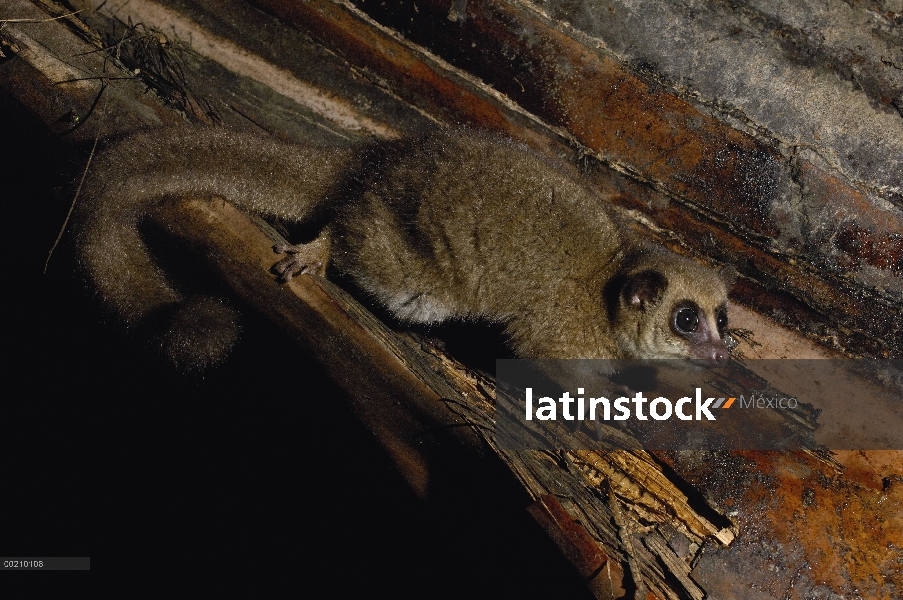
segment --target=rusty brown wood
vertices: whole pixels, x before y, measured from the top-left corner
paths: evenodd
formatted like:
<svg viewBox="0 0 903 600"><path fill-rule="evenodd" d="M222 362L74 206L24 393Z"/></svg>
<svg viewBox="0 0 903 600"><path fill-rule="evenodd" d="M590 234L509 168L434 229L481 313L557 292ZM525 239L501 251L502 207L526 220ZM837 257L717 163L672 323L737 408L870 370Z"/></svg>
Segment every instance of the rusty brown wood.
<svg viewBox="0 0 903 600"><path fill-rule="evenodd" d="M393 93L425 111L450 123L466 123L504 131L516 137L544 145L548 142L518 122L516 117L502 102L475 89L467 80L466 74L449 69L434 58L422 54L386 29L378 27L364 15L345 5L325 0L314 0L310 2L297 2L293 0L264 0L257 3L282 18L309 31L314 37L345 56L354 66L377 74L380 80L389 83Z"/></svg>
<svg viewBox="0 0 903 600"><path fill-rule="evenodd" d="M799 574L804 573L827 589L873 600L892 600L903 585L903 572L899 568L903 538L903 485L898 477L886 477L883 481L850 473L833 472L809 454L778 452L737 452L718 460L718 468L724 475L713 478L710 465L700 468L675 456L663 458L691 483L706 486L710 497L722 506L736 509L734 520L740 529L737 542L729 549L703 554L691 575L711 596L757 600L778 597L813 597L816 591L799 588ZM763 562L771 566L762 570Z"/></svg>

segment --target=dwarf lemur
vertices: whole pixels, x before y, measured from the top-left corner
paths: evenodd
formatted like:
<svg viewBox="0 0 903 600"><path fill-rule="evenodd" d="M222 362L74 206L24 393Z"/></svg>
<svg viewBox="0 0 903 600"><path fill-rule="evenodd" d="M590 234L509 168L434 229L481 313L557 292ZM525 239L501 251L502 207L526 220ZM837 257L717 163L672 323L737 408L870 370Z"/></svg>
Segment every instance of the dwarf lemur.
<svg viewBox="0 0 903 600"><path fill-rule="evenodd" d="M641 243L626 232L571 164L496 134L469 129L442 129L418 136L348 148L298 145L222 128L179 127L144 131L110 144L94 159L79 200L75 229L80 262L105 303L128 326L166 313L169 326L159 337L165 353L179 368L199 368L224 358L237 333L234 311L221 301L208 297L186 297L174 288L147 250L137 225L154 204L173 197L221 197L244 211L301 222L317 219L325 225L314 244L285 248L289 254L277 267L284 279L303 272L342 272L404 323L435 323L449 319L483 319L502 323L514 353L524 358L700 358L723 363L729 356L724 344L727 284L718 272L658 247Z"/></svg>

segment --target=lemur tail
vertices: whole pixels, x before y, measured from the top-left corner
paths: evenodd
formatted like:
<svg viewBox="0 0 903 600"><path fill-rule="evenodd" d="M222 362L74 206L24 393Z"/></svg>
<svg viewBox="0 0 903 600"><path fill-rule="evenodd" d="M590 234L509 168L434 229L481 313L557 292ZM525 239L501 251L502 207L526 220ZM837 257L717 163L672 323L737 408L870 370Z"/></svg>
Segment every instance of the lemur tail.
<svg viewBox="0 0 903 600"><path fill-rule="evenodd" d="M310 218L315 208L333 193L354 154L353 149L308 147L286 144L273 138L216 128L182 127L144 131L107 146L94 160L82 191L74 224L79 261L107 307L130 329L158 319L167 321L158 337L162 351L181 370L199 369L223 360L238 335L237 313L223 301L209 297L182 297L152 258L138 230L139 222L152 207L170 197L220 197L246 211L298 221Z"/></svg>

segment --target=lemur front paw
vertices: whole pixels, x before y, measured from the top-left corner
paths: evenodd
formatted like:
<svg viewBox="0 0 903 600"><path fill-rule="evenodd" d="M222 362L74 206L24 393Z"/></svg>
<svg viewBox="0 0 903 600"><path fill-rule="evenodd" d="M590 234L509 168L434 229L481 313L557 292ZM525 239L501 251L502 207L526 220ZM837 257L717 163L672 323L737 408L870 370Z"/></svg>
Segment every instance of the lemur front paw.
<svg viewBox="0 0 903 600"><path fill-rule="evenodd" d="M271 271L277 274L281 282L288 282L295 276L304 274L323 275L325 271L324 263L317 255L316 249L310 244L291 245L287 244L277 244L272 247L276 254L288 254L271 267Z"/></svg>

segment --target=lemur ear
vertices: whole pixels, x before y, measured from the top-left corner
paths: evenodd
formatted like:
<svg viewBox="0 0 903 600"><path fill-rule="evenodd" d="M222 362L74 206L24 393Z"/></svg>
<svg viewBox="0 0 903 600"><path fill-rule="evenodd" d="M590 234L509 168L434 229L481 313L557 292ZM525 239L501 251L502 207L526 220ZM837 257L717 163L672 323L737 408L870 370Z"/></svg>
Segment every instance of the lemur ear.
<svg viewBox="0 0 903 600"><path fill-rule="evenodd" d="M734 266L729 264L724 264L719 270L719 276L722 280L727 288L731 288L735 283L738 276L738 272Z"/></svg>
<svg viewBox="0 0 903 600"><path fill-rule="evenodd" d="M668 280L663 274L655 270L647 270L629 276L622 289L622 299L628 306L642 310L655 306L661 299L668 285Z"/></svg>

